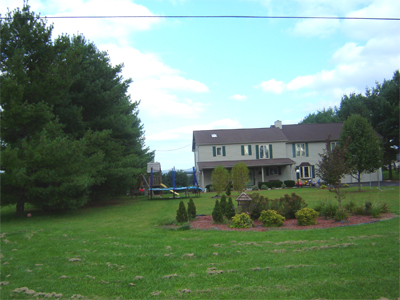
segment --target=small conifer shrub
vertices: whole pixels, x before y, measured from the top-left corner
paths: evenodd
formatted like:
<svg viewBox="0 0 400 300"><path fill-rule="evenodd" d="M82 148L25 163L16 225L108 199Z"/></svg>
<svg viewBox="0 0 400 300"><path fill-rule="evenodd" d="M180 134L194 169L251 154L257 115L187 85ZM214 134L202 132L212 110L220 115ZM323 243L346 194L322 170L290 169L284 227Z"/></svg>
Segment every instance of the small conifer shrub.
<svg viewBox="0 0 400 300"><path fill-rule="evenodd" d="M213 221L216 223L223 223L223 216L222 214L220 205L218 200L216 200L215 206L213 211L212 214Z"/></svg>
<svg viewBox="0 0 400 300"><path fill-rule="evenodd" d="M231 186L229 183L226 189L226 195L229 197L231 194Z"/></svg>
<svg viewBox="0 0 400 300"><path fill-rule="evenodd" d="M229 197L228 202L225 209L225 215L228 220L231 220L235 215L235 210L233 202L231 197Z"/></svg>
<svg viewBox="0 0 400 300"><path fill-rule="evenodd" d="M225 211L227 203L226 199L226 195L224 193L221 197L220 204L221 212L223 216L225 215Z"/></svg>
<svg viewBox="0 0 400 300"><path fill-rule="evenodd" d="M232 225L229 226L232 228L249 228L254 227L254 223L250 216L245 213L235 215L232 219Z"/></svg>
<svg viewBox="0 0 400 300"><path fill-rule="evenodd" d="M177 209L177 214L176 219L178 223L183 223L188 221L188 216L186 208L183 201L180 201L178 211Z"/></svg>
<svg viewBox="0 0 400 300"><path fill-rule="evenodd" d="M318 216L320 214L313 209L308 208L304 208L296 212L295 216L297 220L298 225L306 226L309 225L317 225L316 219Z"/></svg>
<svg viewBox="0 0 400 300"><path fill-rule="evenodd" d="M262 222L264 227L278 227L283 226L283 225L285 218L277 213L275 210L269 210L265 211L266 210L262 211L260 216L259 221Z"/></svg>
<svg viewBox="0 0 400 300"><path fill-rule="evenodd" d="M190 198L188 206L188 219L191 220L195 220L196 218L196 207L192 198Z"/></svg>

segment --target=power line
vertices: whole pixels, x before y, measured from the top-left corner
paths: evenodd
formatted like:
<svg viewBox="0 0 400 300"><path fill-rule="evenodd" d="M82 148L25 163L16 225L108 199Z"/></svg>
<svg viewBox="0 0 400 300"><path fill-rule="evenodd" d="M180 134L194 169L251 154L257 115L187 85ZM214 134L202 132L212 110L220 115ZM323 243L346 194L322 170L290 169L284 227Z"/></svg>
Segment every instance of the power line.
<svg viewBox="0 0 400 300"><path fill-rule="evenodd" d="M257 16L235 15L170 15L154 15L142 16L129 15L125 16L40 16L39 19L98 19L133 18L171 18L169 19L176 18L187 19L191 18L204 19L316 19L339 20L360 20L383 21L400 21L400 18L374 17L351 17L329 16L316 16L312 17L308 16ZM0 17L0 19L13 19L8 17ZM30 18L28 17L20 16L15 18Z"/></svg>
<svg viewBox="0 0 400 300"><path fill-rule="evenodd" d="M187 145L179 148L174 149L162 150L154 150L157 152L166 152L179 150L190 146L192 145L190 144Z"/></svg>

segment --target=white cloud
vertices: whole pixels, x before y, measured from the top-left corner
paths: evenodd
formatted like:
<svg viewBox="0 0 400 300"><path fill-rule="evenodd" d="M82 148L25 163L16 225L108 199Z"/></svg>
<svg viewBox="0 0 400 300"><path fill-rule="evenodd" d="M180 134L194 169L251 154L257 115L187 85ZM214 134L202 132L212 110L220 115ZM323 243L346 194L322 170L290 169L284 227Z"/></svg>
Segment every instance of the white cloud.
<svg viewBox="0 0 400 300"><path fill-rule="evenodd" d="M281 94L285 89L286 88L284 82L282 81L278 81L274 79L270 79L272 80L265 81L260 83L259 85L255 86L255 88L260 88L265 92L271 92L277 94Z"/></svg>
<svg viewBox="0 0 400 300"><path fill-rule="evenodd" d="M242 101L247 100L248 97L245 95L236 94L228 98L233 100Z"/></svg>

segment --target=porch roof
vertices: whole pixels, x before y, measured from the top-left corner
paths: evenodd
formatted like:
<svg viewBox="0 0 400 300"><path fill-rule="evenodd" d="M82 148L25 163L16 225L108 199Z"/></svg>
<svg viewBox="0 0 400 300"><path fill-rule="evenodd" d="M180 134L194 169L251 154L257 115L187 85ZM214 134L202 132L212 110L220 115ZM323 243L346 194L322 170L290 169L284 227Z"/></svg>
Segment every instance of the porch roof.
<svg viewBox="0 0 400 300"><path fill-rule="evenodd" d="M225 167L226 168L232 168L236 163L243 162L249 167L255 167L274 166L291 165L296 163L291 159L287 158L276 158L274 159L269 159L247 160L242 160L222 161L218 161L199 162L197 163L198 167L200 170L205 169L213 169L218 166L221 165Z"/></svg>

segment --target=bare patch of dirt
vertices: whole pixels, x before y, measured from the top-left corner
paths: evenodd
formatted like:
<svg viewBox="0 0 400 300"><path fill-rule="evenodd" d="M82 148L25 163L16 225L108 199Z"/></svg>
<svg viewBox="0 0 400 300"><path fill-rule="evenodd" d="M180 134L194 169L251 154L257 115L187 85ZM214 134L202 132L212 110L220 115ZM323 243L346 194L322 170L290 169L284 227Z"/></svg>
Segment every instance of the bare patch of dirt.
<svg viewBox="0 0 400 300"><path fill-rule="evenodd" d="M211 215L202 216L198 216L195 221L190 222L191 227L192 229L211 230L243 231L257 231L280 230L295 230L316 229L337 227L370 223L376 222L381 220L390 219L396 217L396 215L392 213L385 213L378 218L374 218L370 216L350 216L347 222L336 222L333 220L326 220L321 217L317 219L317 225L301 226L297 225L297 219L291 219L285 220L283 226L278 228L273 228L263 227L262 223L258 220L254 220L255 227L251 228L241 229L233 228L229 228L229 224L214 224L213 220Z"/></svg>

